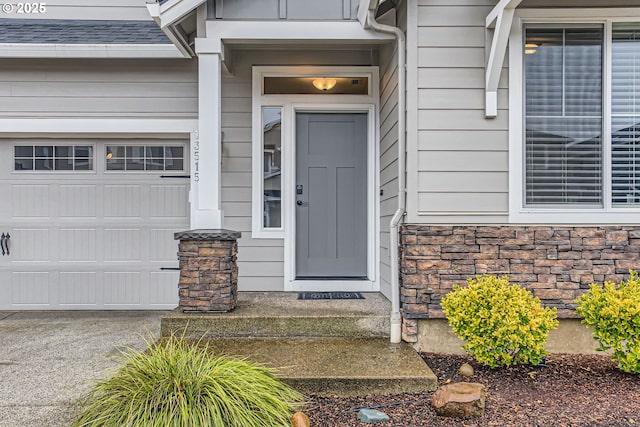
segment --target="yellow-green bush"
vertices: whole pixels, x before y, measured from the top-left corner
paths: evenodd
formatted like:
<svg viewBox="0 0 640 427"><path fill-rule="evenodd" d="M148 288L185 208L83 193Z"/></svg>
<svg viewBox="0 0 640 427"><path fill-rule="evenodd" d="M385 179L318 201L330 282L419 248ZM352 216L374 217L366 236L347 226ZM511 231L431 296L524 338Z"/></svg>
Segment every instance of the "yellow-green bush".
<svg viewBox="0 0 640 427"><path fill-rule="evenodd" d="M467 280L468 287L454 286L453 291L445 296L440 303L455 334L467 342L462 347L479 362L492 367L505 366L517 364L539 364L547 353L544 345L547 340L549 331L557 327L556 308L543 308L538 298L534 298L530 292L518 285L510 285L507 276L499 277L486 275Z"/></svg>
<svg viewBox="0 0 640 427"><path fill-rule="evenodd" d="M612 359L618 362L618 366L622 371L640 374L640 279L636 271L630 271L630 279L617 285L606 281L603 287L592 283L588 292L576 300L578 306L576 312L583 317L583 323L594 328L594 338L599 342L599 351L613 350Z"/></svg>

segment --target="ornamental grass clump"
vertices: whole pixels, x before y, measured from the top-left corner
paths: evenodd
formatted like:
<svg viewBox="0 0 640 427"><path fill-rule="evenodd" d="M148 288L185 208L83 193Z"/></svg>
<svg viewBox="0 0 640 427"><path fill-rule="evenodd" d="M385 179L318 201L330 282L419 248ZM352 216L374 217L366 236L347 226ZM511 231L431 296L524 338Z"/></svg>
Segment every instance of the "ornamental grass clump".
<svg viewBox="0 0 640 427"><path fill-rule="evenodd" d="M201 343L193 344L173 337L150 347L143 353L131 350L123 354L124 364L111 378L99 382L84 402L83 410L73 426L130 427L151 426L178 427L290 427L290 414L298 409L303 400L303 396L274 377L272 370L260 365L236 358L212 355L211 349Z"/></svg>
<svg viewBox="0 0 640 427"><path fill-rule="evenodd" d="M468 287L454 286L453 290L442 299L441 304L453 332L466 343L462 347L479 362L492 368L517 364L540 364L547 352L544 346L548 337L548 333L558 325L555 308L543 308L539 299L534 297L529 291L518 285L510 285L506 276L500 277L485 275L467 279Z"/></svg>
<svg viewBox="0 0 640 427"><path fill-rule="evenodd" d="M576 301L578 305L576 313L583 317L582 323L594 328L593 336L599 344L597 350L602 351L612 350L611 358L618 363L619 369L626 372L640 374L640 279L637 271L630 271L630 278L617 285L611 282L605 282L603 287L592 283L588 292L580 297Z"/></svg>

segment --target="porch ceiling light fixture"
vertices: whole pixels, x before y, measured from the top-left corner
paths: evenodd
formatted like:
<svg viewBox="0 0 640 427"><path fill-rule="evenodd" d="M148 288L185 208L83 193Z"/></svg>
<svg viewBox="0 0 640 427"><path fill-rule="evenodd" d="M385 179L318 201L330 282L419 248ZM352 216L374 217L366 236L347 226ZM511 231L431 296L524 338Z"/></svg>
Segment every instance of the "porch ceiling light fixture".
<svg viewBox="0 0 640 427"><path fill-rule="evenodd" d="M312 82L314 87L319 90L323 91L327 91L333 89L336 85L338 80L334 79L326 78L322 77L324 78L318 78L313 80Z"/></svg>
<svg viewBox="0 0 640 427"><path fill-rule="evenodd" d="M534 43L526 43L524 53L528 55L531 55L536 53L539 46L538 44Z"/></svg>

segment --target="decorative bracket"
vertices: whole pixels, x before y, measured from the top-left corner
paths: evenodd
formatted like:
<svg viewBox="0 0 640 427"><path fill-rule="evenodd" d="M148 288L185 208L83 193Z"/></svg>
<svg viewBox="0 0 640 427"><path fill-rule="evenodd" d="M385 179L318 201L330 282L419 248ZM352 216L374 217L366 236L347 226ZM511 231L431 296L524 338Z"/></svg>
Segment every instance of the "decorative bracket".
<svg viewBox="0 0 640 427"><path fill-rule="evenodd" d="M505 57L510 32L516 7L524 0L501 0L488 15L486 19L486 26L487 30L494 29L488 61L486 67L485 96L486 100L485 107L485 118L493 118L497 117L498 107L498 87L501 73Z"/></svg>

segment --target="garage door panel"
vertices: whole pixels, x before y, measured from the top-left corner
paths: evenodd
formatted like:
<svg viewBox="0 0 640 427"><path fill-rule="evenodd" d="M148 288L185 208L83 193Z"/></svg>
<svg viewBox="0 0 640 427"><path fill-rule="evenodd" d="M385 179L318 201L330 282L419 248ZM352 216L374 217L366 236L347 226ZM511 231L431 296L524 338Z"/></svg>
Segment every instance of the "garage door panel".
<svg viewBox="0 0 640 427"><path fill-rule="evenodd" d="M140 272L104 272L104 276L103 296L105 305L139 305L141 302L141 294L142 276Z"/></svg>
<svg viewBox="0 0 640 427"><path fill-rule="evenodd" d="M96 289L97 285L96 280L97 276L95 272L59 272L59 296L58 300L60 305L96 305Z"/></svg>
<svg viewBox="0 0 640 427"><path fill-rule="evenodd" d="M65 262L96 262L96 238L97 230L94 228L61 228L59 232L59 247L60 261Z"/></svg>
<svg viewBox="0 0 640 427"><path fill-rule="evenodd" d="M10 234L10 258L6 258L6 261L18 262L50 262L51 258L49 242L51 241L52 231L47 228L14 228Z"/></svg>
<svg viewBox="0 0 640 427"><path fill-rule="evenodd" d="M11 302L15 305L46 305L50 304L50 289L54 282L53 274L47 271L34 272L32 271L13 271L11 279Z"/></svg>
<svg viewBox="0 0 640 427"><path fill-rule="evenodd" d="M177 251L178 247L177 241L174 246L165 243L174 239L174 233L177 231L184 231L173 228L154 228L149 230L149 261L167 262L167 266L177 265Z"/></svg>
<svg viewBox="0 0 640 427"><path fill-rule="evenodd" d="M141 244L143 241L143 230L136 228L124 228L120 229L112 228L104 229L104 261L109 262L116 261L129 263L142 261Z"/></svg>
<svg viewBox="0 0 640 427"><path fill-rule="evenodd" d="M151 272L149 284L150 288L150 304L155 305L160 305L164 307L178 304L178 290L179 272L171 271L163 271L159 272Z"/></svg>
<svg viewBox="0 0 640 427"><path fill-rule="evenodd" d="M50 216L50 212L49 208L50 202L50 190L49 185L35 184L28 184L24 185L12 185L12 204L11 215L13 219L26 218L46 218Z"/></svg>
<svg viewBox="0 0 640 427"><path fill-rule="evenodd" d="M140 185L113 185L109 184L104 186L104 217L109 218L121 218L125 217L132 218L139 218L142 214L142 205L141 201L142 193Z"/></svg>
<svg viewBox="0 0 640 427"><path fill-rule="evenodd" d="M188 214L188 191L186 185L150 185L150 218L185 218Z"/></svg>
<svg viewBox="0 0 640 427"><path fill-rule="evenodd" d="M59 216L62 218L95 218L97 214L96 203L96 197L97 185L74 185L64 184L59 187L59 202L60 211Z"/></svg>

